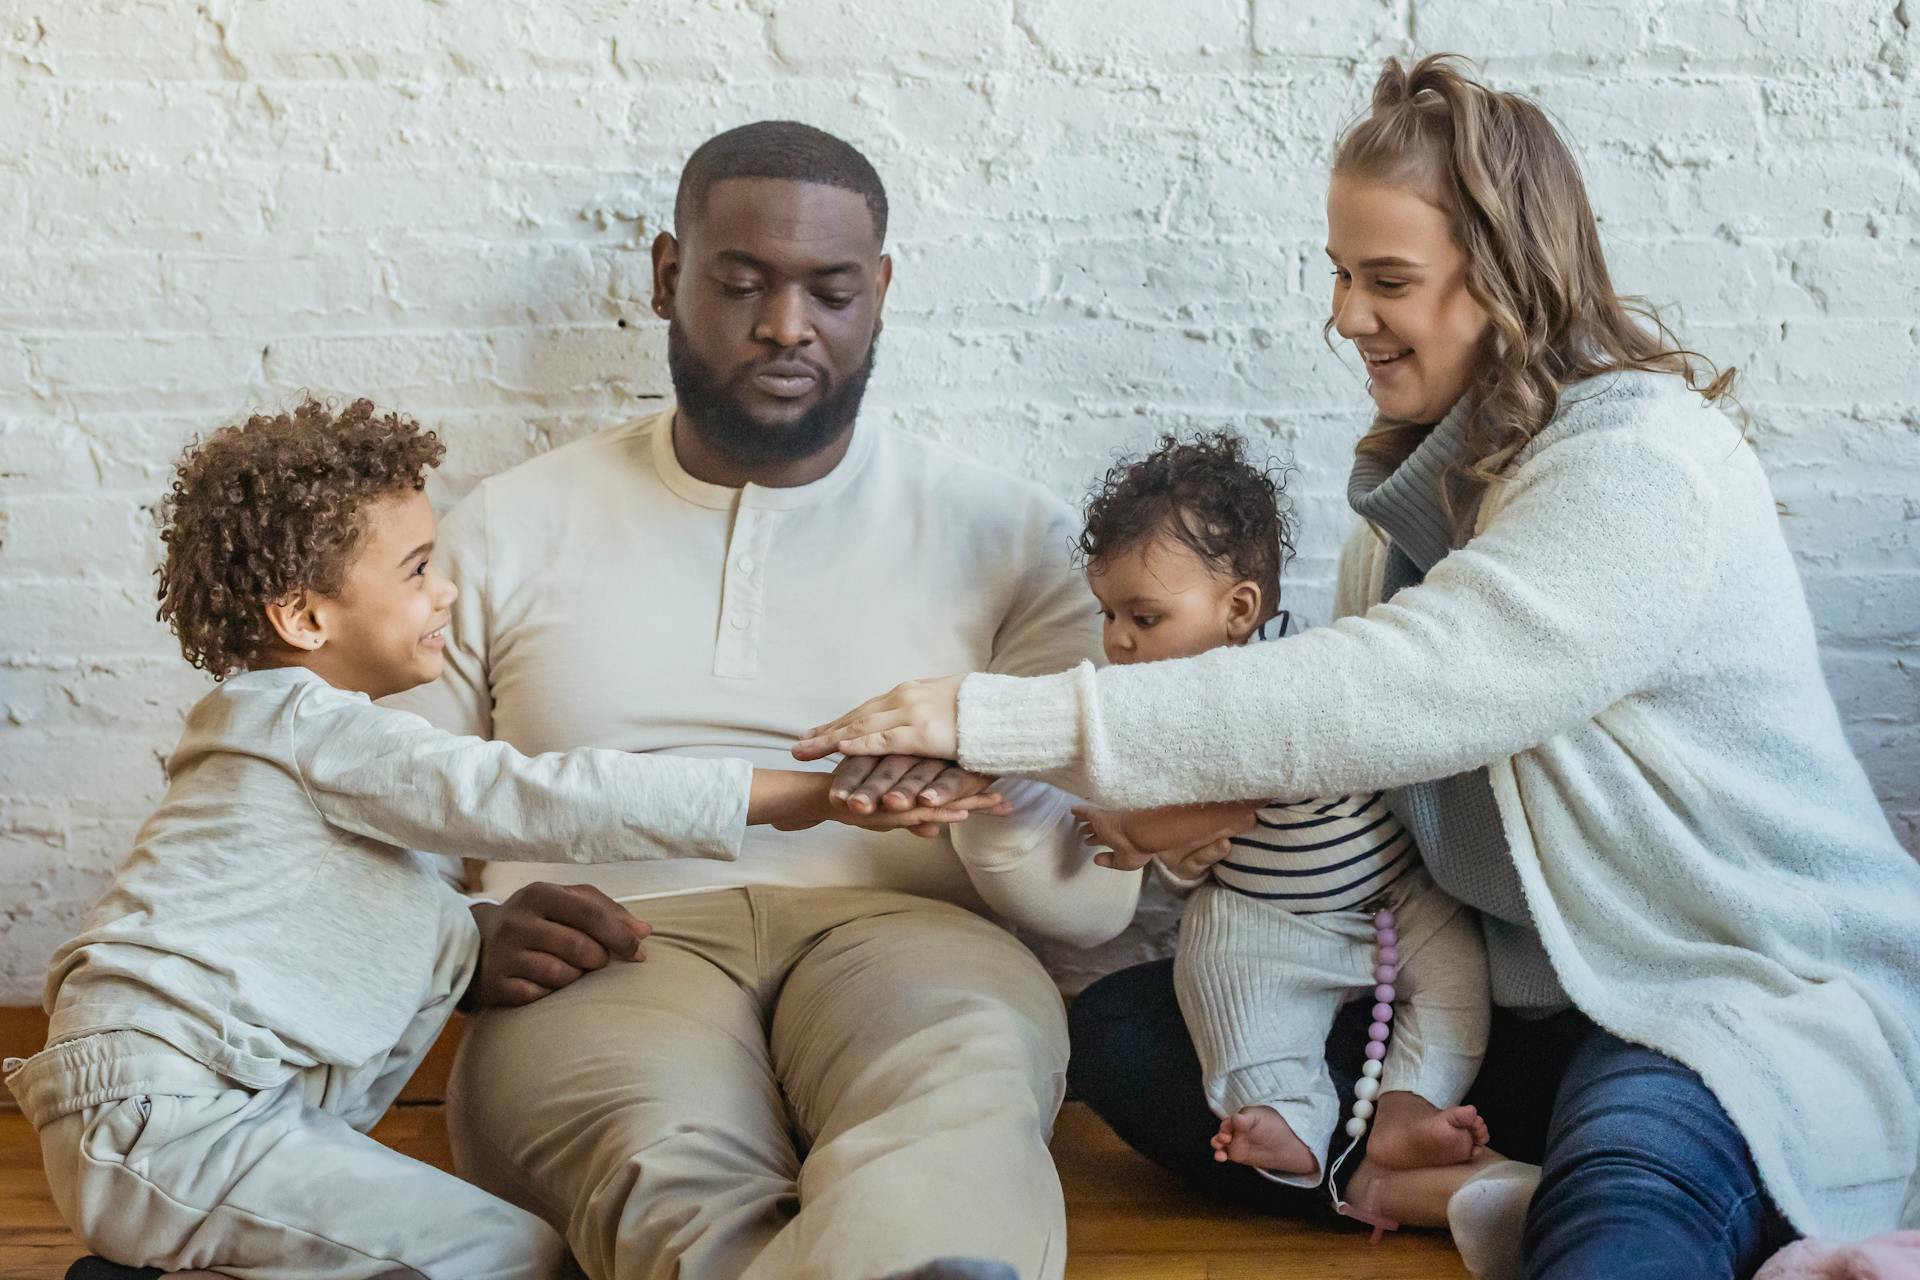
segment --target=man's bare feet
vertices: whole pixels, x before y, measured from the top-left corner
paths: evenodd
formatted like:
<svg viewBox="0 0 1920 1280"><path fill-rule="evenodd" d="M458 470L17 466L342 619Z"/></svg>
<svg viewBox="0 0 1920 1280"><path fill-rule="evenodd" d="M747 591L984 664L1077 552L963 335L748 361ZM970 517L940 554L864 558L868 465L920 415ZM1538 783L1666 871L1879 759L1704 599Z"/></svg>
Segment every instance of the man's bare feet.
<svg viewBox="0 0 1920 1280"><path fill-rule="evenodd" d="M1385 1169L1415 1169L1449 1165L1469 1160L1489 1144L1488 1127L1472 1106L1456 1106L1442 1111L1417 1095L1401 1090L1380 1095L1377 1115L1368 1144L1368 1159Z"/></svg>
<svg viewBox="0 0 1920 1280"><path fill-rule="evenodd" d="M1220 1131L1211 1140L1215 1161L1242 1163L1253 1167L1291 1175L1313 1174L1318 1168L1318 1158L1297 1136L1275 1109L1263 1105L1244 1108L1221 1121Z"/></svg>

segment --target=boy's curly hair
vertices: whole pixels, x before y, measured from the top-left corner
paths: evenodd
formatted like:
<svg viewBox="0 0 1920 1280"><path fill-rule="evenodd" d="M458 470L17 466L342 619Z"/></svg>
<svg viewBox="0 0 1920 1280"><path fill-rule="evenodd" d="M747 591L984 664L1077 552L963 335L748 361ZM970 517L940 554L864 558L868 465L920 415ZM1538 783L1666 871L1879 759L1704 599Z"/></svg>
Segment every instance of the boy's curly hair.
<svg viewBox="0 0 1920 1280"><path fill-rule="evenodd" d="M436 434L395 413L379 416L372 402L360 398L338 413L310 397L289 413L255 415L189 445L177 463L173 482L157 513L166 552L158 573L158 618L170 624L189 663L220 680L246 667L264 650L272 635L264 606L303 589L330 596L341 590L351 554L364 531L363 508L375 499L424 488L426 470L440 462L445 448Z"/></svg>
<svg viewBox="0 0 1920 1280"><path fill-rule="evenodd" d="M1094 563L1125 551L1148 537L1166 530L1219 572L1256 583L1262 591L1261 620L1273 617L1279 606L1281 570L1294 553L1292 517L1284 486L1284 469L1270 461L1260 466L1248 458L1244 441L1224 429L1185 442L1172 434L1164 435L1153 453L1116 462L1089 498L1077 550L1085 563Z"/></svg>

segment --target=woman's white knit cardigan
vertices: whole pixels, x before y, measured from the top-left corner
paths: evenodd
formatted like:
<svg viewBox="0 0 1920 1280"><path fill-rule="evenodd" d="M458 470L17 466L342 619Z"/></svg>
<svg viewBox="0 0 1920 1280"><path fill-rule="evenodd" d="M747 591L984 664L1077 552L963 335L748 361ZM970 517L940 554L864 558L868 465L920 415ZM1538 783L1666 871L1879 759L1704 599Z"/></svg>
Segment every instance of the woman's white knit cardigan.
<svg viewBox="0 0 1920 1280"><path fill-rule="evenodd" d="M1340 598L1352 615L1294 638L1169 662L1071 671L1037 680L975 674L960 691L961 762L984 773L1036 775L1115 808L1276 796L1289 799L1381 789L1486 765L1532 916L1567 995L1597 1024L1694 1068L1734 1118L1778 1206L1800 1231L1851 1238L1920 1220L1920 867L1897 843L1846 740L1819 665L1811 619L1761 465L1731 423L1670 376L1629 373L1570 388L1558 415L1485 496L1472 540L1387 604L1377 602L1382 548L1363 528L1341 557Z"/></svg>

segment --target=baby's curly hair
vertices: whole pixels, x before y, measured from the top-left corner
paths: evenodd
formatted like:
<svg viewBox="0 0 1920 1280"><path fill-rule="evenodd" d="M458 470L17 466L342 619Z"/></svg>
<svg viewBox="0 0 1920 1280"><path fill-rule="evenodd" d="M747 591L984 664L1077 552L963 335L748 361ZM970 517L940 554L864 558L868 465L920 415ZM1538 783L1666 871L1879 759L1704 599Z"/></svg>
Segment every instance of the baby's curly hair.
<svg viewBox="0 0 1920 1280"><path fill-rule="evenodd" d="M1164 435L1152 454L1117 461L1088 499L1084 529L1076 544L1083 563L1092 564L1122 552L1165 530L1219 572L1256 583L1262 591L1262 621L1273 616L1279 608L1281 570L1294 553L1294 524L1284 486L1284 469L1270 461L1260 466L1247 457L1247 445L1236 435L1223 429L1185 442L1172 434Z"/></svg>
<svg viewBox="0 0 1920 1280"><path fill-rule="evenodd" d="M359 398L340 413L309 397L289 413L255 415L189 445L177 463L174 480L157 513L166 552L158 573L158 618L170 624L189 663L220 680L248 666L264 650L272 634L264 606L302 589L330 596L341 590L352 553L364 530L363 507L379 498L424 488L426 470L440 463L445 448L436 434L393 412L380 416L371 401Z"/></svg>

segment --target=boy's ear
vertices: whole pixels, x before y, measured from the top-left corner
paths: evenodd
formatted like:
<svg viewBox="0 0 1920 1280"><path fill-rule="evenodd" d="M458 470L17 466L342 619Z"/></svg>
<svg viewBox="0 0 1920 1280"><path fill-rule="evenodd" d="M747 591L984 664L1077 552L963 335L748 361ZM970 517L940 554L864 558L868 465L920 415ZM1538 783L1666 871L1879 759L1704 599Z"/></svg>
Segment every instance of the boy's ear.
<svg viewBox="0 0 1920 1280"><path fill-rule="evenodd" d="M1227 628L1229 640L1234 643L1244 642L1256 631L1261 620L1260 613L1262 594L1258 585L1249 579L1236 583L1226 598L1227 612Z"/></svg>
<svg viewBox="0 0 1920 1280"><path fill-rule="evenodd" d="M315 598L305 591L298 591L267 604L265 610L269 623L282 642L297 652L312 652L318 650L327 640L325 622L315 607Z"/></svg>

